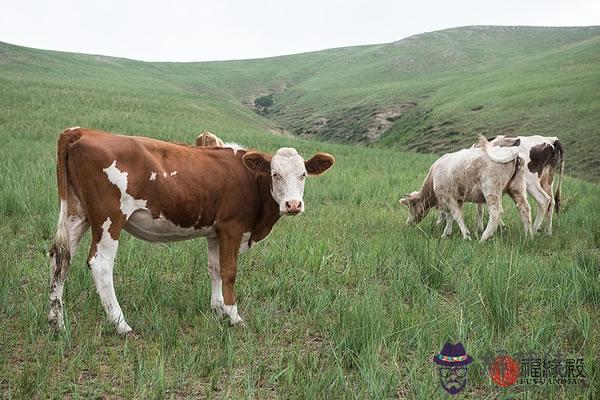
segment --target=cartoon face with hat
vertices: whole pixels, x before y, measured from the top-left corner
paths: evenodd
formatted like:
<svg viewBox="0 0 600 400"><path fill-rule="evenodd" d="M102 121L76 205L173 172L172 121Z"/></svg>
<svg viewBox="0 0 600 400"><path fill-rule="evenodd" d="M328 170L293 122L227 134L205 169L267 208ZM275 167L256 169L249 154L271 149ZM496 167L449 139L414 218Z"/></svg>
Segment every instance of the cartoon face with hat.
<svg viewBox="0 0 600 400"><path fill-rule="evenodd" d="M433 362L438 364L438 371L440 375L441 386L450 394L454 395L463 390L467 382L467 367L473 360L471 356L467 355L464 346L460 342L453 344L446 342L443 347L441 352L433 357Z"/></svg>

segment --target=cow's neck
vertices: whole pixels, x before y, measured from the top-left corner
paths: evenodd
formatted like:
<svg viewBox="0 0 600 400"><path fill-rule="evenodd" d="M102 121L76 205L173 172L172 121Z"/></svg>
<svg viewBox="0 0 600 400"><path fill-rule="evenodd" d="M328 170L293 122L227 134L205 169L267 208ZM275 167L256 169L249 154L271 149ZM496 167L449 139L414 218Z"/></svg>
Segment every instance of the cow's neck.
<svg viewBox="0 0 600 400"><path fill-rule="evenodd" d="M431 171L430 171L425 180L421 188L420 192L421 198L424 204L426 210L433 207L437 206L437 199L434 192L433 183L433 179Z"/></svg>
<svg viewBox="0 0 600 400"><path fill-rule="evenodd" d="M264 239L271 231L274 225L280 217L279 206L272 197L271 192L271 176L257 176L256 181L257 187L260 194L260 209L254 226L252 232L251 240L257 242Z"/></svg>

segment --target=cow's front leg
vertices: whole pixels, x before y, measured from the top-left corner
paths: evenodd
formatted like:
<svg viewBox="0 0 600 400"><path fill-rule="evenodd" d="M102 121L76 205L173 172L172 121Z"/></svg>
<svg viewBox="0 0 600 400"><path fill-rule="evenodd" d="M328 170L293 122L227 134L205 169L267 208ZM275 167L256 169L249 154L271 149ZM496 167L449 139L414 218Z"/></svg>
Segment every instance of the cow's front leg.
<svg viewBox="0 0 600 400"><path fill-rule="evenodd" d="M220 275L222 283L223 309L223 313L229 316L231 325L243 324L243 320L238 313L234 288L237 270L237 264L238 254L242 237L242 232L235 229L220 229L217 233L219 241L218 247L219 249L219 259Z"/></svg>
<svg viewBox="0 0 600 400"><path fill-rule="evenodd" d="M222 282L220 273L219 252L219 241L215 238L208 238L208 267L211 280L211 308L219 314L219 317L222 317L224 310L224 303L222 289Z"/></svg>
<svg viewBox="0 0 600 400"><path fill-rule="evenodd" d="M443 215L446 221L446 224L443 232L442 237L443 238L449 237L452 233L453 218L452 217L449 211L445 210L441 212L441 215Z"/></svg>
<svg viewBox="0 0 600 400"><path fill-rule="evenodd" d="M483 232L485 228L484 223L484 207L482 203L477 203L476 207L477 209L477 228L478 232Z"/></svg>
<svg viewBox="0 0 600 400"><path fill-rule="evenodd" d="M471 240L470 233L464 221L462 209L462 204L458 203L456 200L452 199L453 200L448 201L448 205L449 211L452 217L457 223L465 240Z"/></svg>

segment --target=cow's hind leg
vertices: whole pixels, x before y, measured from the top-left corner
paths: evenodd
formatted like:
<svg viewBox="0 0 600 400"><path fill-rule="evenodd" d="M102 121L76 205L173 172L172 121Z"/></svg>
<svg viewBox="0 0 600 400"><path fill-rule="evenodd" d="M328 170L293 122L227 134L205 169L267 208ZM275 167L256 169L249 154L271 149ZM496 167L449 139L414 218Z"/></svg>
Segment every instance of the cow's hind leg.
<svg viewBox="0 0 600 400"><path fill-rule="evenodd" d="M115 293L113 278L113 268L118 246L118 241L120 233L125 222L124 215L118 212L108 217L106 217L102 223L92 222L92 242L88 262L93 278L95 285L108 320L115 324L118 333L122 334L132 331L131 327L127 324Z"/></svg>
<svg viewBox="0 0 600 400"><path fill-rule="evenodd" d="M525 237L532 236L531 219L531 209L524 192L509 190L508 193L515 203L519 211L520 217L521 218L525 234Z"/></svg>
<svg viewBox="0 0 600 400"><path fill-rule="evenodd" d="M489 212L489 220L486 228L481 237L480 241L484 241L490 238L495 232L499 223L500 223L502 214L502 197L501 193L489 193L485 197Z"/></svg>
<svg viewBox="0 0 600 400"><path fill-rule="evenodd" d="M552 203L552 196L549 196L543 189L537 179L532 182L528 182L527 189L528 193L533 196L538 206L538 208L535 220L533 224L533 232L536 233L538 232L549 210Z"/></svg>
<svg viewBox="0 0 600 400"><path fill-rule="evenodd" d="M211 280L211 309L215 310L222 318L224 307L224 303L222 289L222 282L220 273L219 254L219 244L217 239L208 238L208 267Z"/></svg>
<svg viewBox="0 0 600 400"><path fill-rule="evenodd" d="M52 270L50 280L50 301L48 317L49 324L56 330L60 330L64 329L63 299L64 286L71 260L74 256L81 239L89 227L86 218L75 211L69 209L67 201L63 200L61 203L61 207L56 235L54 243L49 252Z"/></svg>
<svg viewBox="0 0 600 400"><path fill-rule="evenodd" d="M548 236L552 234L553 215L555 205L555 201L553 193L553 171L547 167L543 172L541 179L541 186L543 190L550 198L550 203L546 211L545 228L545 232Z"/></svg>

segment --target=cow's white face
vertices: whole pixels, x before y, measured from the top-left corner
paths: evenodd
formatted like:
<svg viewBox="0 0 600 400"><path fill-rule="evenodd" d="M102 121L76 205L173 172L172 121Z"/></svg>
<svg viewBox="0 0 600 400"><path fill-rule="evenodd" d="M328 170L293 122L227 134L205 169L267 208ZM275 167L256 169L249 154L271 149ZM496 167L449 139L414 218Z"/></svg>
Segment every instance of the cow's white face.
<svg viewBox="0 0 600 400"><path fill-rule="evenodd" d="M416 225L422 221L427 215L430 209L426 207L424 203L419 192L412 192L400 200L400 204L407 206L409 210L409 215L406 221L406 225Z"/></svg>
<svg viewBox="0 0 600 400"><path fill-rule="evenodd" d="M279 206L280 215L296 215L303 212L305 208L303 199L305 180L308 175L318 175L324 172L334 164L335 160L331 155L324 153L317 153L314 157L307 161L302 158L294 148L280 148L273 157L254 152L248 152L243 158L244 165L257 175L271 175L271 195Z"/></svg>
<svg viewBox="0 0 600 400"><path fill-rule="evenodd" d="M298 154L296 150L291 148L282 148L272 157L270 165L270 170L272 182L271 193L275 201L279 204L280 210L280 214L298 214L304 211L304 204L303 199L305 179L308 174L302 157Z"/></svg>

